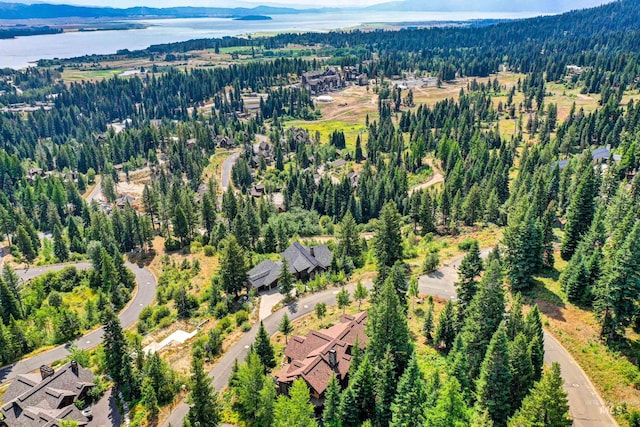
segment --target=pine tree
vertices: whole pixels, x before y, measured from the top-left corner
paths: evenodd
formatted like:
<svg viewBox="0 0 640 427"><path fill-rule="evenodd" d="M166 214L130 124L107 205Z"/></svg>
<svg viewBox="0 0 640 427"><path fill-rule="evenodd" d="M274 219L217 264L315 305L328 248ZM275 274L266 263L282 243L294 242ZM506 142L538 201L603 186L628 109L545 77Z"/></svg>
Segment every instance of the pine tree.
<svg viewBox="0 0 640 427"><path fill-rule="evenodd" d="M142 401L146 410L147 414L147 419L151 422L155 421L159 414L158 399L157 401L156 393L150 380L148 378L143 381L142 392Z"/></svg>
<svg viewBox="0 0 640 427"><path fill-rule="evenodd" d="M486 410L482 410L479 408L474 408L473 412L470 418L470 422L469 427L493 427L494 424Z"/></svg>
<svg viewBox="0 0 640 427"><path fill-rule="evenodd" d="M377 425L383 427L388 427L392 417L391 409L391 405L395 399L397 382L397 377L395 371L395 365L390 347L387 347L387 350L382 360L376 370L376 383L375 390L376 412L375 420Z"/></svg>
<svg viewBox="0 0 640 427"><path fill-rule="evenodd" d="M398 383L397 394L391 407L392 419L389 425L392 427L407 427L424 425L425 419L425 406L427 398L424 379L414 356L409 361L406 369L400 378Z"/></svg>
<svg viewBox="0 0 640 427"><path fill-rule="evenodd" d="M357 409L358 402L353 388L348 388L341 394L340 405L340 425L343 427L356 427L360 425L359 412Z"/></svg>
<svg viewBox="0 0 640 427"><path fill-rule="evenodd" d="M513 298L510 309L506 317L507 335L510 340L514 340L517 335L524 332L526 327L524 318L523 313L523 303L521 294L517 293Z"/></svg>
<svg viewBox="0 0 640 427"><path fill-rule="evenodd" d="M347 257L351 259L356 266L360 266L362 262L361 258L362 254L362 249L360 244L359 235L357 228L357 225L350 211L347 211L341 222L340 226L337 233L338 241L338 246L337 255L340 257Z"/></svg>
<svg viewBox="0 0 640 427"><path fill-rule="evenodd" d="M449 352L453 346L456 335L456 327L455 325L456 321L453 303L451 301L447 301L445 307L440 315L434 338L434 344L438 347L444 344L445 351Z"/></svg>
<svg viewBox="0 0 640 427"><path fill-rule="evenodd" d="M368 419L374 419L376 410L375 391L375 384L374 369L366 353L364 358L357 368L354 375L350 377L348 389L353 390L353 395L357 406L349 408L357 414L357 418L362 422Z"/></svg>
<svg viewBox="0 0 640 427"><path fill-rule="evenodd" d="M458 268L458 282L456 282L457 294L458 298L459 312L463 315L460 321L462 322L464 318L464 314L471 303L477 291L478 286L476 279L482 271L483 265L477 240L473 240L466 255L462 260Z"/></svg>
<svg viewBox="0 0 640 427"><path fill-rule="evenodd" d="M260 322L260 324L253 347L262 364L264 365L266 371L273 369L276 365L275 357L273 348L270 342L270 338L264 326L263 322Z"/></svg>
<svg viewBox="0 0 640 427"><path fill-rule="evenodd" d="M526 336L520 332L509 345L509 350L511 373L512 380L511 385L511 403L513 409L520 407L521 402L528 393L534 382L534 369L532 364L530 351Z"/></svg>
<svg viewBox="0 0 640 427"><path fill-rule="evenodd" d="M11 317L22 319L22 311L20 302L8 285L4 279L0 279L0 318L4 324L8 324Z"/></svg>
<svg viewBox="0 0 640 427"><path fill-rule="evenodd" d="M31 239L23 225L19 225L17 229L16 244L18 248L22 254L28 261L32 261L37 255L37 254L33 247Z"/></svg>
<svg viewBox="0 0 640 427"><path fill-rule="evenodd" d="M293 383L289 391L289 398L282 395L278 398L274 408L274 425L279 426L313 427L318 426L314 416L314 408L310 401L310 395L308 387L303 379L296 379Z"/></svg>
<svg viewBox="0 0 640 427"><path fill-rule="evenodd" d="M377 264L378 271L384 270L385 267L390 269L397 261L402 261L403 254L401 231L401 217L394 202L389 202L382 208L377 225L373 246Z"/></svg>
<svg viewBox="0 0 640 427"><path fill-rule="evenodd" d="M175 210L173 224L173 230L175 235L180 239L183 244L189 233L189 227L187 217L184 211L181 206L177 206Z"/></svg>
<svg viewBox="0 0 640 427"><path fill-rule="evenodd" d="M427 343L431 343L433 341L434 323L434 309L433 302L429 300L425 314L423 324L423 333L426 339Z"/></svg>
<svg viewBox="0 0 640 427"><path fill-rule="evenodd" d="M279 279L278 280L278 289L281 294L284 295L284 300L289 301L290 297L290 293L294 286L295 278L289 270L289 265L288 261L286 257L282 257L282 261Z"/></svg>
<svg viewBox="0 0 640 427"><path fill-rule="evenodd" d="M462 331L468 352L469 376L472 380L477 378L488 346L495 332L504 318L504 297L501 267L497 261L493 261L488 267L480 283L479 289L470 306L467 315Z"/></svg>
<svg viewBox="0 0 640 427"><path fill-rule="evenodd" d="M506 247L506 252L505 259L507 274L512 290L517 291L528 288L531 284L532 279L534 274L539 271L543 264L543 252L542 231L539 223L535 217L535 210L531 207L525 211L526 205L522 204L513 215L509 216L509 223L504 233L504 243Z"/></svg>
<svg viewBox="0 0 640 427"><path fill-rule="evenodd" d="M433 201L430 194L428 192L424 192L421 198L420 203L418 217L418 222L421 228L422 235L435 231L435 223Z"/></svg>
<svg viewBox="0 0 640 427"><path fill-rule="evenodd" d="M427 411L427 425L431 427L468 427L469 410L464 400L458 380L453 376L445 382L435 407Z"/></svg>
<svg viewBox="0 0 640 427"><path fill-rule="evenodd" d="M211 382L203 368L203 357L202 350L197 346L193 353L192 362L191 393L189 399L191 405L187 417L192 427L215 427L220 424L221 414L221 406L218 395L212 387Z"/></svg>
<svg viewBox="0 0 640 427"><path fill-rule="evenodd" d="M452 351L448 354L448 373L457 379L460 385L461 391L464 396L469 396L471 387L470 382L468 368L468 364L467 347L460 333L456 338Z"/></svg>
<svg viewBox="0 0 640 427"><path fill-rule="evenodd" d="M626 238L623 245L616 251L614 256L609 257L605 266L604 271L596 289L596 299L594 303L594 307L600 319L602 327L602 335L609 341L624 335L624 330L631 324L633 317L637 312L637 301L640 296L640 278L637 274L640 270L640 220L636 220L631 232Z"/></svg>
<svg viewBox="0 0 640 427"><path fill-rule="evenodd" d="M367 346L367 352L372 360L382 360L389 344L395 361L397 374L403 372L412 351L408 326L404 308L401 303L393 283L389 277L384 283L380 293L376 295L368 314L366 333L369 340Z"/></svg>
<svg viewBox="0 0 640 427"><path fill-rule="evenodd" d="M54 253L57 259L61 262L67 262L69 255L69 251L60 226L55 226L53 235L54 245Z"/></svg>
<svg viewBox="0 0 640 427"><path fill-rule="evenodd" d="M235 370L235 375L230 376L229 382L235 396L234 408L242 421L249 425L254 425L261 407L261 399L258 391L263 389L269 381L264 372L264 367L255 351L250 351L245 362L237 366Z"/></svg>
<svg viewBox="0 0 640 427"><path fill-rule="evenodd" d="M590 227L595 211L595 204L594 200L597 190L594 169L591 164L591 155L589 151L585 151L585 153L581 159L581 163L585 165L580 172L579 183L570 203L567 213L567 222L565 226L564 236L561 248L561 255L563 259L568 261L573 255L581 238Z"/></svg>
<svg viewBox="0 0 640 427"><path fill-rule="evenodd" d="M360 135L358 135L356 140L355 155L355 159L356 163L361 163L364 158L361 144L361 140Z"/></svg>
<svg viewBox="0 0 640 427"><path fill-rule="evenodd" d="M340 386L334 374L332 374L329 381L325 394L324 411L323 409L322 420L324 425L328 427L340 427Z"/></svg>
<svg viewBox="0 0 640 427"><path fill-rule="evenodd" d="M293 331L293 327L291 323L287 314L285 313L280 323L279 328L279 332L281 332L285 337L285 343L288 344L288 337Z"/></svg>
<svg viewBox="0 0 640 427"><path fill-rule="evenodd" d="M529 344L532 363L534 370L534 380L537 381L541 378L544 361L544 333L541 316L538 306L534 305L527 315L525 323L525 328L524 332L527 337Z"/></svg>
<svg viewBox="0 0 640 427"><path fill-rule="evenodd" d="M507 420L511 412L511 398L510 394L512 377L511 376L508 342L504 325L501 325L495 333L487 350L485 358L482 364L479 378L476 385L477 395L477 401L480 407L487 410L496 427L506 426Z"/></svg>
<svg viewBox="0 0 640 427"><path fill-rule="evenodd" d="M316 315L320 321L321 319L325 317L327 309L326 303L317 303L315 306L315 311Z"/></svg>
<svg viewBox="0 0 640 427"><path fill-rule="evenodd" d="M358 280L354 292L353 296L354 298L358 303L358 310L362 309L361 308L361 302L368 297L368 290L364 286L361 281L362 280Z"/></svg>
<svg viewBox="0 0 640 427"><path fill-rule="evenodd" d="M264 382L263 386L259 393L258 406L256 409L256 426L269 426L273 425L274 413L274 408L276 400L276 390L273 383L267 378Z"/></svg>
<svg viewBox="0 0 640 427"><path fill-rule="evenodd" d="M343 314L345 312L346 308L350 303L350 295L348 291L344 286L343 286L336 296L336 300L337 302L338 308L343 310Z"/></svg>
<svg viewBox="0 0 640 427"><path fill-rule="evenodd" d="M220 259L220 271L221 283L224 291L229 294L233 293L237 296L240 290L244 289L248 270L246 264L244 252L237 242L234 236L229 236L224 243Z"/></svg>
<svg viewBox="0 0 640 427"><path fill-rule="evenodd" d="M563 388L564 381L561 376L560 367L559 363L553 363L551 369L545 372L541 380L535 384L531 392L523 401L522 406L509 421L508 427L568 427L574 424L569 416L569 407L567 397L567 393Z"/></svg>

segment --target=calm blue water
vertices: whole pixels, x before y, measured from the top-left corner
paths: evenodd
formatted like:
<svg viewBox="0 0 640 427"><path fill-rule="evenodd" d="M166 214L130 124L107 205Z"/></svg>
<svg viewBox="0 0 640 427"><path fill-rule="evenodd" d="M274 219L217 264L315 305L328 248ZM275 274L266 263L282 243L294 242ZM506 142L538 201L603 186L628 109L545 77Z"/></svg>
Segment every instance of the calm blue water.
<svg viewBox="0 0 640 427"><path fill-rule="evenodd" d="M284 15L274 15L272 21L234 21L230 19L209 18L191 19L172 19L133 21L151 25L147 28L123 31L73 32L52 35L32 36L0 41L0 67L20 68L25 67L39 59L65 58L93 54L110 54L120 49L139 50L155 44L184 41L197 38L231 36L263 32L288 31L324 31L341 28L347 28L369 23L379 23L464 20L496 18L520 18L533 16L534 13L519 14L466 12L439 13L425 12L401 12L343 13Z"/></svg>

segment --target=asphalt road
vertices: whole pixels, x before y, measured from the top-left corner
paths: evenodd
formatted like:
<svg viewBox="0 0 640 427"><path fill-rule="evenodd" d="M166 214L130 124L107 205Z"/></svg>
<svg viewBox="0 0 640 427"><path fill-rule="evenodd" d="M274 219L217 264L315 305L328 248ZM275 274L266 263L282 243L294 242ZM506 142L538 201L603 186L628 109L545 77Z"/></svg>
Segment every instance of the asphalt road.
<svg viewBox="0 0 640 427"><path fill-rule="evenodd" d="M157 283L154 275L148 270L135 264L126 263L127 267L134 273L137 284L137 291L131 301L120 313L119 317L123 328L127 328L135 323L138 319L139 314L143 308L154 302ZM5 367L0 368L0 384L13 379L18 375L25 374L35 370L45 364L49 365L58 360L64 359L68 354L67 348L63 345ZM80 269L88 269L91 265L87 262L81 262L76 264L67 264L38 267L32 267L27 270L16 270L17 274L25 281L43 274L49 271L57 271L67 266L72 265ZM81 349L89 349L101 343L104 330L100 328L87 333L73 342Z"/></svg>
<svg viewBox="0 0 640 427"><path fill-rule="evenodd" d="M585 374L568 352L558 341L545 331L545 362L549 365L554 362L560 363L570 406L570 413L574 421L574 427L602 427L617 426L608 409ZM433 295L445 299L456 299L456 293L454 284L457 279L457 268L461 261L461 257L451 262L445 263L437 272L419 277L419 293ZM285 311L292 320L314 311L315 305L323 302L329 305L335 305L338 289L330 289L301 299L292 305L279 310L264 319L264 326L270 334L275 334ZM244 334L240 340L228 350L210 372L208 376L213 377L213 385L216 390L222 390L226 385L235 359L244 360L249 347L254 340L259 326L255 325L248 333ZM168 419L163 423L163 427L180 426L190 406L183 402L175 408ZM352 284L346 287L352 293L356 285ZM483 258L490 252L488 248L482 251ZM369 280L363 284L371 289L372 284Z"/></svg>
<svg viewBox="0 0 640 427"><path fill-rule="evenodd" d="M221 178L221 182L222 192L226 191L229 186L230 182L232 168L237 161L240 155L240 151L232 154L226 159L224 161L222 165Z"/></svg>

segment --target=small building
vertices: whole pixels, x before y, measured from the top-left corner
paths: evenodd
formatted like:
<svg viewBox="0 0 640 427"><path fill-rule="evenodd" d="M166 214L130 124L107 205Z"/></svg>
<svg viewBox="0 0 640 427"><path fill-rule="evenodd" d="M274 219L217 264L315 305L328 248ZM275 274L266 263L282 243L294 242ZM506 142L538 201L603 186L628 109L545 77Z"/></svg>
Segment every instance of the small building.
<svg viewBox="0 0 640 427"><path fill-rule="evenodd" d="M137 200L133 197L128 195L121 195L121 197L117 198L115 202L116 206L121 209L123 209L127 204L127 203L131 205Z"/></svg>
<svg viewBox="0 0 640 427"><path fill-rule="evenodd" d="M232 148L236 146L235 140L234 139L227 136L218 136L216 141L219 148Z"/></svg>
<svg viewBox="0 0 640 427"><path fill-rule="evenodd" d="M12 382L2 398L5 403L0 410L3 418L0 422L0 426L4 427L27 426L36 426L57 427L62 420L76 421L79 426L86 426L90 420L73 404L85 398L89 390L95 386L93 382L93 375L90 370L83 368L74 360L54 371L51 367L44 365L40 367L40 373L20 375Z"/></svg>
<svg viewBox="0 0 640 427"><path fill-rule="evenodd" d="M346 386L348 381L348 374L352 358L353 348L356 342L363 349L366 343L365 327L367 318L367 311L354 315L343 315L339 323L329 328L309 332L306 336L292 336L284 352L286 358L285 365L276 376L276 381L279 393L288 394L290 387L296 379L301 378L309 385L312 403L317 406L322 406L324 402L324 395L331 377L334 373L342 388Z"/></svg>
<svg viewBox="0 0 640 427"><path fill-rule="evenodd" d="M282 258L286 259L289 266L289 272L294 275L297 280L307 280L313 278L316 274L324 272L330 267L333 255L326 245L320 245L307 248L296 241L281 254ZM257 265L248 272L248 277L247 281L250 286L257 291L268 290L276 286L279 279L282 267L282 261L277 261L265 260Z"/></svg>

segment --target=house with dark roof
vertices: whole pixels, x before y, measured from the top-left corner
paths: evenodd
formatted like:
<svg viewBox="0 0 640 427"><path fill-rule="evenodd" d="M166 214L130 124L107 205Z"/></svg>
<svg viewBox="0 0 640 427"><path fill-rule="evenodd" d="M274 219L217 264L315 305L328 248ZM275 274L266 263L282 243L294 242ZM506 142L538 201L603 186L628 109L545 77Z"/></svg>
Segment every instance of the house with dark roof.
<svg viewBox="0 0 640 427"><path fill-rule="evenodd" d="M289 268L289 272L295 276L297 280L305 280L313 278L316 274L321 273L327 270L331 264L333 256L327 245L320 245L307 248L296 241L281 254L282 258L287 260ZM258 291L270 289L277 285L280 275L282 267L282 261L277 261L265 260L257 265L248 272L248 284Z"/></svg>
<svg viewBox="0 0 640 427"><path fill-rule="evenodd" d="M40 373L20 375L12 382L6 392L2 397L3 405L0 409L1 416L0 427L57 427L62 420L68 420L77 422L79 426L86 426L90 420L73 404L79 400L83 400L91 388L95 386L93 382L93 375L90 370L83 368L74 360L55 370L44 364L40 369Z"/></svg>
<svg viewBox="0 0 640 427"><path fill-rule="evenodd" d="M331 377L334 373L342 387L346 386L352 357L353 347L356 342L362 349L366 344L365 326L368 312L362 312L353 316L344 314L339 323L328 328L310 332L304 337L294 336L290 339L284 352L286 360L286 364L276 376L278 391L283 394L287 394L293 382L299 378L303 379L309 387L313 403L317 406L322 406L324 402L324 395Z"/></svg>

